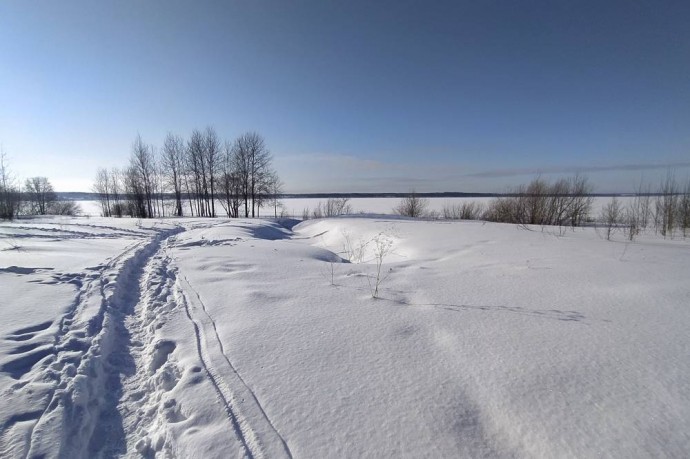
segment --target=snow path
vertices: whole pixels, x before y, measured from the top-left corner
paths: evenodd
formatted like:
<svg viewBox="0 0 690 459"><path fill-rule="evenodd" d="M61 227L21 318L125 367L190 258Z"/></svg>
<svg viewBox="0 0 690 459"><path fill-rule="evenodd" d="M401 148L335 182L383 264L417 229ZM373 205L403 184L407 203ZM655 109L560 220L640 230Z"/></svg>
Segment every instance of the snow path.
<svg viewBox="0 0 690 459"><path fill-rule="evenodd" d="M67 416L63 413L58 414L57 406L68 391L69 381L83 368L88 368L88 349L91 338L95 336L103 324L103 316L105 312L104 293L109 277L120 269L120 265L141 247L144 242L135 242L105 264L90 268L92 272L84 277L78 274L57 274L52 276L54 280L42 282L47 284L64 282L76 285L79 289L75 298L65 314L59 320L58 331L54 339L54 345L29 355L36 345L28 345L22 348L23 353L16 361L16 370L12 376L18 380L28 373L34 365L47 355L55 361L48 369L44 370L43 380L54 381L53 387L48 391L49 402L45 409L29 413L23 413L8 420L3 426L0 438L0 455L5 456L15 449L11 441L14 424L26 421L37 421L34 428L30 429L27 441L27 456L33 456L38 451L49 449L58 432L49 433L52 428L44 426L55 423L58 416ZM49 328L53 322L47 322L15 331L17 341L31 340L38 333ZM15 384L11 389L16 390L29 383L28 379ZM91 315L94 308L100 308L96 315Z"/></svg>
<svg viewBox="0 0 690 459"><path fill-rule="evenodd" d="M170 260L164 250L172 236L162 242L143 267L136 290L137 302L125 316L119 325L116 350L110 357L110 363L118 369L110 374L112 388L119 389L110 392L110 412L99 425L102 431L99 437L102 450L99 455L103 457L112 457L123 454L132 454L135 450L146 457L165 447L168 454L173 446L162 437L156 438L157 445L151 445L148 433L166 422L178 422L184 418L173 404L162 395L176 385L179 379L179 371L173 364L165 366L175 346L173 342L156 340L155 331L161 321L166 318L172 306L166 300L172 281L168 273ZM161 405L165 405L163 410L156 409Z"/></svg>
<svg viewBox="0 0 690 459"><path fill-rule="evenodd" d="M108 457L137 452L147 458L163 452L166 457L182 456L177 450L176 439L167 426L183 422L198 415L198 408L188 408L186 414L182 413L178 402L170 392L179 384L182 370L171 358L177 346L176 340L158 336L158 328L175 321L168 317L181 309L193 327L195 352L214 389L215 394L224 407L227 417L223 432L239 444L244 458L269 458L292 457L285 442L267 417L253 393L235 370L227 356L217 333L215 324L198 294L184 275L180 276L167 250L176 245L172 236L148 260L142 271L139 287L139 300L123 324L124 328L117 335L122 342L119 351L110 357L117 360L121 370L113 376L124 375L120 391L111 396L119 399L117 410L109 418L112 422L102 424L103 431L111 433L112 438L104 442L108 447L101 455Z"/></svg>
<svg viewBox="0 0 690 459"><path fill-rule="evenodd" d="M18 345L11 353L19 356L3 364L2 370L16 381L9 389L10 393L22 390L31 394L35 385L42 385L43 402L36 408L13 414L0 424L0 457L59 457L80 458L144 456L186 457L193 440L179 446L180 437L206 430L211 423L220 437L229 437L221 454L236 450L241 458L292 457L287 444L270 421L253 392L237 372L226 354L215 324L199 294L179 272L168 250L175 247L175 235L185 230L179 226L168 230L158 229L156 234L136 233L137 239L106 261L76 273L61 273L48 268L7 267L6 272L16 274L43 274L40 284L73 284L76 288L76 295L59 319L16 329L4 338ZM213 409L193 403L188 390L193 385L206 402L218 398L221 417L212 417ZM180 320L186 323L193 340L179 339ZM50 332L49 341L33 343L34 337ZM175 350L179 344L185 364L175 361ZM190 364L189 354L199 360ZM210 457L219 451L207 450ZM195 442L204 443L203 434Z"/></svg>
<svg viewBox="0 0 690 459"><path fill-rule="evenodd" d="M292 457L287 444L265 413L255 395L235 369L224 350L213 319L209 314L199 294L191 285L186 277L182 274L178 291L181 300L185 305L187 315L194 324L199 356L220 397L224 403L235 433L245 449L246 455L251 458L271 458Z"/></svg>
<svg viewBox="0 0 690 459"><path fill-rule="evenodd" d="M56 359L46 373L58 382L51 392L46 409L39 415L29 440L28 457L95 457L115 445L122 443L122 429L117 427L119 417L116 410L116 395L119 391L119 375L133 369L127 356L129 335L124 324L126 317L131 314L139 296L138 284L148 260L155 254L164 238L181 229L161 232L151 240L134 243L107 263L94 267L83 283L76 275L72 281L81 287L72 307L61 320L55 347Z"/></svg>

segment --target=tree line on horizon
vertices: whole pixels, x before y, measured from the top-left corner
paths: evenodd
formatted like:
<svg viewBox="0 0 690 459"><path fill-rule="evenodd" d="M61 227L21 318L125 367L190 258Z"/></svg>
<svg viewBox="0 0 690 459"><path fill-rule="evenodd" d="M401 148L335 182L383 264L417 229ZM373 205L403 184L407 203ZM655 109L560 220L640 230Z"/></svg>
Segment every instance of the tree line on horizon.
<svg viewBox="0 0 690 459"><path fill-rule="evenodd" d="M147 218L169 216L183 216L187 207L192 216L215 217L218 202L228 217L258 217L261 208L270 203L277 218L283 184L272 167L272 158L262 137L256 133L245 133L231 142L221 142L214 129L209 127L202 131L194 129L188 141L170 132L161 149L145 144L139 134L133 142L129 165L125 168L99 169L93 189L97 195L104 216ZM607 240L617 231L622 231L630 241L649 227L664 237L673 237L677 230L686 238L690 228L690 179L684 185L678 182L670 169L656 191L640 183L630 200L624 204L615 197L603 208L600 215L592 217L593 189L586 177L579 175L550 182L540 177L484 204L473 201L445 204L440 212L428 209L429 200L413 192L403 199L393 210L397 214L410 217L453 220L464 219L531 225L570 227L596 225L604 229ZM78 215L81 208L73 201L59 200L47 177L31 177L25 181L23 187L9 169L6 154L0 150L0 219L11 219L20 215ZM325 204L320 202L314 210L304 209L302 219L352 214L349 198L328 198Z"/></svg>
<svg viewBox="0 0 690 459"><path fill-rule="evenodd" d="M185 209L189 209L190 216L214 217L218 215L216 206L219 202L225 215L230 218L259 216L260 208L272 203L275 216L278 212L278 199L282 191L282 183L272 165L272 156L266 146L263 137L253 132L242 134L233 141L222 141L211 126L203 130L194 129L187 140L171 132L167 135L161 148L146 144L138 134L134 141L128 166L124 168L98 169L92 190L98 195L103 216L148 218L170 216L185 216Z"/></svg>

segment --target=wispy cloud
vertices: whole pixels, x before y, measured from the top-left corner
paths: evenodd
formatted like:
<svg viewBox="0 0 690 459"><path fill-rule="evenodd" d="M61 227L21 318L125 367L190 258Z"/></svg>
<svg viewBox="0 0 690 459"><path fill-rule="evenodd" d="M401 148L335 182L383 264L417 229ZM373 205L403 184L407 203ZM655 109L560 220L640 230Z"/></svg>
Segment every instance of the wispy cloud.
<svg viewBox="0 0 690 459"><path fill-rule="evenodd" d="M542 168L522 168L500 169L490 170L466 174L462 175L466 177L491 178L508 177L528 175L547 174L576 173L589 173L619 171L641 171L667 169L682 168L690 167L690 162L677 162L673 163L643 164L628 164L604 166L561 166Z"/></svg>

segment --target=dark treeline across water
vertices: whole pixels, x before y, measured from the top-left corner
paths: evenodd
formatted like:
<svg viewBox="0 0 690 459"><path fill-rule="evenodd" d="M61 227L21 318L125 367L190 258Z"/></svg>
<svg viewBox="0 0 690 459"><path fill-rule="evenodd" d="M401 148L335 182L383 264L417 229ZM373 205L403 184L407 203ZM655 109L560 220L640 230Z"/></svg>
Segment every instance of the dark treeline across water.
<svg viewBox="0 0 690 459"><path fill-rule="evenodd" d="M338 198L402 198L410 195L410 193L404 193L395 192L391 193L285 193L280 195L280 199L288 199L313 198L317 199ZM417 196L425 198L483 198L504 197L519 196L515 193L482 193L460 192L429 192L425 193L415 193ZM90 192L57 192L58 199L63 200L90 201L99 199L99 194ZM636 193L592 193L587 196L596 197L613 197L636 196ZM174 199L174 193L166 193L162 196L167 199ZM657 196L661 193L641 193L645 196ZM185 193L183 198L188 199L188 197Z"/></svg>

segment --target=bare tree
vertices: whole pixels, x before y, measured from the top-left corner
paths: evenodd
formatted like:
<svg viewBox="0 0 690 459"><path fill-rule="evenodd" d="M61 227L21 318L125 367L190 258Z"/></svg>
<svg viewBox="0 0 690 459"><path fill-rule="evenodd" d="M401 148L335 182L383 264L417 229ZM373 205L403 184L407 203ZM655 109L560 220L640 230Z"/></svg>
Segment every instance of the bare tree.
<svg viewBox="0 0 690 459"><path fill-rule="evenodd" d="M205 141L204 136L200 131L194 129L187 144L187 165L191 187L191 192L193 193L197 216L207 216L206 202L204 198L204 193L206 189L207 185L206 168L204 164L204 145Z"/></svg>
<svg viewBox="0 0 690 459"><path fill-rule="evenodd" d="M239 210L242 197L242 190L241 181L235 167L235 162L233 154L233 147L229 142L225 142L218 181L219 191L221 197L220 201L228 217L236 219L239 215Z"/></svg>
<svg viewBox="0 0 690 459"><path fill-rule="evenodd" d="M687 237L688 230L690 227L690 179L688 179L682 194L679 199L678 206L678 219L679 225L683 233L683 237Z"/></svg>
<svg viewBox="0 0 690 459"><path fill-rule="evenodd" d="M676 225L677 209L679 194L678 185L672 172L668 171L664 180L662 180L655 204L655 221L660 232L664 237L668 236L672 237L674 229Z"/></svg>
<svg viewBox="0 0 690 459"><path fill-rule="evenodd" d="M155 215L161 217L165 217L165 199L166 183L164 170L161 157L157 152L156 146L149 146L152 153L153 166L152 181L152 188L153 200L155 204Z"/></svg>
<svg viewBox="0 0 690 459"><path fill-rule="evenodd" d="M606 232L606 239L609 240L613 232L617 229L617 225L620 223L622 215L622 209L620 203L616 197L614 196L610 202L602 209L601 217L601 221L604 225Z"/></svg>
<svg viewBox="0 0 690 459"><path fill-rule="evenodd" d="M154 216L154 189L155 159L154 154L150 146L146 145L142 140L140 135L137 135L132 147L132 154L130 160L130 167L129 174L135 174L137 177L137 185L143 188L144 200L145 198L146 211L145 215L139 215L140 217L151 218Z"/></svg>
<svg viewBox="0 0 690 459"><path fill-rule="evenodd" d="M256 216L254 209L256 203L256 209L257 213L260 204L267 192L266 182L270 174L270 167L272 159L270 153L266 147L263 138L259 135L255 133L245 134L245 143L248 147L250 170L250 186L249 186L252 202L252 217Z"/></svg>
<svg viewBox="0 0 690 459"><path fill-rule="evenodd" d="M233 149L234 150L235 168L241 183L243 197L245 210L245 217L249 217L249 201L251 201L251 216L255 217L268 191L267 181L270 175L272 158L267 148L263 139L259 134L250 132L242 135L236 139Z"/></svg>
<svg viewBox="0 0 690 459"><path fill-rule="evenodd" d="M232 149L233 169L236 175L239 185L240 195L244 205L244 216L249 217L250 181L250 169L248 149L246 145L243 137L239 137L235 141Z"/></svg>
<svg viewBox="0 0 690 459"><path fill-rule="evenodd" d="M205 177L207 177L206 188L204 192L206 199L206 206L210 211L209 216L216 217L215 208L215 180L218 170L221 154L221 143L215 131L211 126L206 128L204 140L204 165L206 169Z"/></svg>
<svg viewBox="0 0 690 459"><path fill-rule="evenodd" d="M280 179L275 171L270 173L268 179L268 183L270 198L272 204L274 209L274 218L277 218L278 214L277 209L281 206L280 199L283 192L283 183Z"/></svg>
<svg viewBox="0 0 690 459"><path fill-rule="evenodd" d="M623 218L625 226L624 230L627 238L631 241L643 230L647 227L649 221L650 211L650 195L649 190L644 191L642 181L640 181L634 197L629 202L625 209Z"/></svg>
<svg viewBox="0 0 690 459"><path fill-rule="evenodd" d="M110 199L110 193L109 186L110 184L108 170L100 167L97 171L95 179L91 190L96 193L101 206L101 212L102 216L107 217L111 216Z"/></svg>
<svg viewBox="0 0 690 459"><path fill-rule="evenodd" d="M169 132L164 142L162 153L162 164L168 187L173 191L175 199L175 215L179 217L183 216L182 198L184 166L185 155L184 142L182 138Z"/></svg>
<svg viewBox="0 0 690 459"><path fill-rule="evenodd" d="M21 196L20 189L10 171L6 155L0 147L0 219L13 219L18 213L21 200Z"/></svg>
<svg viewBox="0 0 690 459"><path fill-rule="evenodd" d="M420 197L413 191L411 194L403 198L399 204L394 210L398 214L404 216L416 218L423 217L428 207L428 200Z"/></svg>
<svg viewBox="0 0 690 459"><path fill-rule="evenodd" d="M123 178L125 191L128 200L126 213L137 218L146 218L151 216L148 212L148 206L143 178L137 169L134 165L130 165L124 172Z"/></svg>
<svg viewBox="0 0 690 459"><path fill-rule="evenodd" d="M46 215L57 200L57 196L52 185L46 177L34 177L26 180L25 185L25 198L29 206L29 213L36 215Z"/></svg>
<svg viewBox="0 0 690 459"><path fill-rule="evenodd" d="M585 223L591 211L593 200L592 194L593 192L593 188L586 176L577 174L572 180L571 192L573 198L570 207L567 212L571 227L580 226Z"/></svg>
<svg viewBox="0 0 690 459"><path fill-rule="evenodd" d="M109 189L111 193L111 216L122 217L125 212L123 201L124 186L123 185L123 174L121 170L117 168L112 168L107 177L109 184Z"/></svg>

